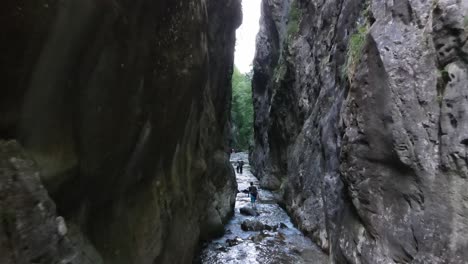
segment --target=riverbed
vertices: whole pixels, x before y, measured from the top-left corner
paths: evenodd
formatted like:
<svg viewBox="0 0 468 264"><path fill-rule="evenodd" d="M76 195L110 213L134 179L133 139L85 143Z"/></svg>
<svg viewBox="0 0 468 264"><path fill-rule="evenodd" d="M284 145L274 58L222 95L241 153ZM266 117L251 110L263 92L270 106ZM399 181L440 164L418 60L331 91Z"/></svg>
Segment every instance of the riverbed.
<svg viewBox="0 0 468 264"><path fill-rule="evenodd" d="M246 206L251 207L250 203L250 199L247 194L240 192L236 196L235 213L233 217L225 227L225 235L204 245L201 254L194 263L212 264L221 263L244 263L253 264L257 263L261 264L268 263L292 263L296 264L305 263L318 264L327 263L327 255L322 252L311 240L303 235L299 230L295 228L288 215L277 203L273 193L259 188L259 195L256 207L256 211L260 214L257 216L247 216L240 214L239 209ZM238 188L241 191L249 187L251 181L258 188L259 184L258 179L253 176L248 165L247 155L242 153L231 156L231 162L233 163L242 158L246 163L242 174L236 173ZM242 231L241 224L246 220L251 220L258 221L274 229L269 231L265 230L259 231Z"/></svg>

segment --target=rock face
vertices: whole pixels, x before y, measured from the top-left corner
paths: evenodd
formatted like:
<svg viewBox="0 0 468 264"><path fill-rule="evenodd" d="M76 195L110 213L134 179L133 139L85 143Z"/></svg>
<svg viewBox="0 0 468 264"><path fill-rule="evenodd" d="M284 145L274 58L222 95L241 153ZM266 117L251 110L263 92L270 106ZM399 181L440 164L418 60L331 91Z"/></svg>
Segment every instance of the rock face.
<svg viewBox="0 0 468 264"><path fill-rule="evenodd" d="M166 0L162 1L94 1L90 0L40 1L7 1L2 4L0 15L2 19L1 67L2 95L0 99L0 139L18 139L30 160L35 161L48 196L38 180L28 182L27 187L37 191L27 194L19 187L7 192L20 197L39 197L47 203L43 234L31 238L28 258L39 252L48 252L44 263L55 263L68 245L56 236L60 234L70 235L77 252L96 252L96 257L90 263L190 263L198 241L223 232L223 224L232 212L237 188L233 172L226 153L226 139L229 132L230 78L232 71L235 31L241 20L239 0L219 1ZM13 205L36 217L30 202ZM19 252L15 245L23 245L22 239L0 256L12 256ZM56 245L54 250L46 249L37 240ZM3 199L12 199L2 196L2 208L13 210ZM77 253L73 263L84 263ZM52 221L57 221L57 230L52 230ZM25 263L18 259L12 258L14 263ZM56 213L64 218L54 218Z"/></svg>
<svg viewBox="0 0 468 264"><path fill-rule="evenodd" d="M362 1L313 1L263 0L261 30L258 36L253 80L255 116L255 148L251 159L264 187L281 190L287 208L300 228L329 253L332 263L465 263L468 259L468 206L467 127L468 55L466 1L445 0L435 1L384 1L380 0Z"/></svg>
<svg viewBox="0 0 468 264"><path fill-rule="evenodd" d="M82 240L73 233L69 232L63 217L57 216L55 204L50 198L41 183L38 169L33 161L27 157L19 145L15 141L8 142L0 141L0 166L1 170L0 185L0 218L1 222L0 229L0 263L8 264L19 263L97 263L102 262L98 254L81 244Z"/></svg>

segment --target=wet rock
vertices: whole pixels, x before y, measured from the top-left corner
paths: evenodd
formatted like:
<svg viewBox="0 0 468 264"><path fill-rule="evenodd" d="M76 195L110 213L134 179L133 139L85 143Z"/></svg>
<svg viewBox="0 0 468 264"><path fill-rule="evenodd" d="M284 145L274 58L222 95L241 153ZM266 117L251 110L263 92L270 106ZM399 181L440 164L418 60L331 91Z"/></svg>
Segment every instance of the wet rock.
<svg viewBox="0 0 468 264"><path fill-rule="evenodd" d="M244 194L249 195L249 190L247 189L243 189L245 190L239 191L242 192Z"/></svg>
<svg viewBox="0 0 468 264"><path fill-rule="evenodd" d="M271 236L263 231L260 232L260 233L250 237L248 238L255 243L258 243L265 239L266 237Z"/></svg>
<svg viewBox="0 0 468 264"><path fill-rule="evenodd" d="M220 247L216 248L216 250L223 252L228 252L228 249L224 246L218 246Z"/></svg>
<svg viewBox="0 0 468 264"><path fill-rule="evenodd" d="M264 230L271 231L276 231L278 229L278 225L271 226L266 224L264 226Z"/></svg>
<svg viewBox="0 0 468 264"><path fill-rule="evenodd" d="M264 229L264 224L259 221L253 220L246 220L241 223L241 229L245 231L260 231Z"/></svg>
<svg viewBox="0 0 468 264"><path fill-rule="evenodd" d="M285 240L285 236L282 232L278 232L276 235L276 239L277 237L280 241L284 241Z"/></svg>
<svg viewBox="0 0 468 264"><path fill-rule="evenodd" d="M291 248L290 250L292 253L300 255L302 252L302 250L298 248L294 247L295 248Z"/></svg>
<svg viewBox="0 0 468 264"><path fill-rule="evenodd" d="M239 210L241 214L249 216L258 216L259 214L256 210L248 206L246 206L239 209Z"/></svg>
<svg viewBox="0 0 468 264"><path fill-rule="evenodd" d="M229 247L231 247L239 244L243 242L244 241L240 238L238 237L233 238L235 239L227 239L226 242Z"/></svg>
<svg viewBox="0 0 468 264"><path fill-rule="evenodd" d="M242 222L241 225L242 230L247 231L260 231L265 230L272 231L273 229L274 228L270 226L262 223L262 222L255 220L251 220L247 219Z"/></svg>
<svg viewBox="0 0 468 264"><path fill-rule="evenodd" d="M286 224L282 223L280 223L279 226L279 228L284 229L288 228L288 226Z"/></svg>

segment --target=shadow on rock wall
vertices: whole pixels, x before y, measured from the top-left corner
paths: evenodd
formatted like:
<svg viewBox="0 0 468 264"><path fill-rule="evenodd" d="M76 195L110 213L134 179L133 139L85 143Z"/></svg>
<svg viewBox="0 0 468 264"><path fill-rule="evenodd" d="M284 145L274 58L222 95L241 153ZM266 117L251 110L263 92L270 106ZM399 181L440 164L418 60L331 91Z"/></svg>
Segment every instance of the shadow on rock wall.
<svg viewBox="0 0 468 264"><path fill-rule="evenodd" d="M2 59L1 64L4 93L0 100L0 137L6 139L17 139L38 166L42 181L68 226L75 226L81 238L87 241L83 247L95 248L105 263L190 263L197 241L222 232L224 223L231 214L235 199L236 183L225 149L229 125L230 85L236 29L241 22L240 3L236 0L221 4L216 1L82 1L60 1L7 2L2 4Z"/></svg>

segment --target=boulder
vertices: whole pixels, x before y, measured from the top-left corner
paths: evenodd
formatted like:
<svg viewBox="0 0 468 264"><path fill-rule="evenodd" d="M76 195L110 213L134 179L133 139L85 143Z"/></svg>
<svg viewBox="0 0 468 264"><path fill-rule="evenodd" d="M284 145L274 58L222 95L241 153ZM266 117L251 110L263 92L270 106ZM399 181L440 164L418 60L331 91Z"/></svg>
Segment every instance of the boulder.
<svg viewBox="0 0 468 264"><path fill-rule="evenodd" d="M248 220L243 221L241 225L241 229L244 231L260 231L265 230L272 231L273 229L274 228L270 226L265 224L257 220L252 220L246 219Z"/></svg>
<svg viewBox="0 0 468 264"><path fill-rule="evenodd" d="M265 238L269 236L270 235L263 231L261 231L261 232L257 234L250 237L248 238L255 243L259 243L260 242Z"/></svg>
<svg viewBox="0 0 468 264"><path fill-rule="evenodd" d="M228 239L226 240L226 244L230 247L237 245L243 242L243 239L239 238L240 237L236 237L233 239Z"/></svg>
<svg viewBox="0 0 468 264"><path fill-rule="evenodd" d="M258 216L259 214L256 210L250 207L246 206L243 207L239 209L239 210L241 214L249 216Z"/></svg>

